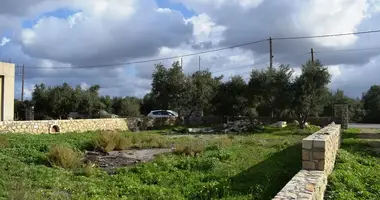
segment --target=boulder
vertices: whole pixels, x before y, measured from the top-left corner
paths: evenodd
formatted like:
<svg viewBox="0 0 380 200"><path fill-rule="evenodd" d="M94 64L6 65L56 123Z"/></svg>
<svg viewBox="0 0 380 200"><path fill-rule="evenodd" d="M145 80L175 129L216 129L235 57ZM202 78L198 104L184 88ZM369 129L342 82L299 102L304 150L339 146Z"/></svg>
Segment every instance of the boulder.
<svg viewBox="0 0 380 200"><path fill-rule="evenodd" d="M287 122L285 121L279 121L271 125L278 128L283 128L287 126Z"/></svg>
<svg viewBox="0 0 380 200"><path fill-rule="evenodd" d="M258 126L262 124L260 122L256 120L252 121L247 119L240 119L242 120L233 121L223 124L223 128L224 128L223 132L238 132L238 133L251 131L255 130Z"/></svg>

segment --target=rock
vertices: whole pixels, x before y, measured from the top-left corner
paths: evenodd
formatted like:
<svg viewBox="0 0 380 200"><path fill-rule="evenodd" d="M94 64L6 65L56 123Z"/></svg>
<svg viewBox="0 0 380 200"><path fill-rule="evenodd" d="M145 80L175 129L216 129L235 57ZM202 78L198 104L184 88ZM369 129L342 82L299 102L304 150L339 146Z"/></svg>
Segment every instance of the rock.
<svg viewBox="0 0 380 200"><path fill-rule="evenodd" d="M272 126L280 128L283 128L287 126L287 125L286 121L279 121L273 124L272 125Z"/></svg>
<svg viewBox="0 0 380 200"><path fill-rule="evenodd" d="M212 133L216 131L214 129L210 127L205 127L207 128L189 128L188 127L187 132L192 133Z"/></svg>
<svg viewBox="0 0 380 200"><path fill-rule="evenodd" d="M252 131L256 129L261 123L256 120L252 121L247 119L241 119L243 120L231 121L225 124L223 124L224 130L221 132L239 132L237 133Z"/></svg>

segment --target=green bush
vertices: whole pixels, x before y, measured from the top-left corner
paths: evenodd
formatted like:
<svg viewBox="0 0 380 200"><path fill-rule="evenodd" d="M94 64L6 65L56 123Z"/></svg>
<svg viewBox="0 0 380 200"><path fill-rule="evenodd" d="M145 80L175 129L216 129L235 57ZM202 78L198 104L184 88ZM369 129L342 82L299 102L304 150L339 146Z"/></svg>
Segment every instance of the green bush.
<svg viewBox="0 0 380 200"><path fill-rule="evenodd" d="M122 136L119 132L104 132L100 134L95 138L94 143L95 148L99 149L104 152L110 152L114 150L124 150L128 148L132 145L130 141L126 138Z"/></svg>
<svg viewBox="0 0 380 200"><path fill-rule="evenodd" d="M176 143L175 146L175 152L176 154L180 154L188 156L194 156L198 155L204 151L206 147L205 146L204 142L200 140L193 140L195 141L190 141L182 143Z"/></svg>
<svg viewBox="0 0 380 200"><path fill-rule="evenodd" d="M116 147L115 145L115 150L124 150L130 148L132 145L131 141L125 137L117 137L113 139L115 139Z"/></svg>
<svg viewBox="0 0 380 200"><path fill-rule="evenodd" d="M137 149L144 148L166 148L170 147L171 140L168 138L164 136L157 134L150 134L144 133L141 133L137 134L128 134L127 133L126 138L131 141L131 146L134 148L139 148Z"/></svg>
<svg viewBox="0 0 380 200"><path fill-rule="evenodd" d="M51 166L56 167L60 167L66 169L74 169L78 167L80 165L82 156L80 152L74 150L68 147L59 145L54 145L50 150L48 153L47 158Z"/></svg>

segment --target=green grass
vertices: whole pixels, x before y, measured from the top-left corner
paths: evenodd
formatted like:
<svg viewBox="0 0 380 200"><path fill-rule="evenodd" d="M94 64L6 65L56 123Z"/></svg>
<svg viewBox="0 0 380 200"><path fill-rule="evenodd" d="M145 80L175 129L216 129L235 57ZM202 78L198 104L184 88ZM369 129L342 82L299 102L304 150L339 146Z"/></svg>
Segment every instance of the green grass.
<svg viewBox="0 0 380 200"><path fill-rule="evenodd" d="M337 157L336 164L333 173L330 175L329 180L328 189L326 193L326 199L343 200L372 200L379 199L380 193L380 160L375 151L376 148L380 148L380 141L378 140L359 139L358 136L359 130L350 129L350 130L344 132L342 145Z"/></svg>
<svg viewBox="0 0 380 200"><path fill-rule="evenodd" d="M57 144L69 147L76 151L82 151L91 149L98 134L94 133L80 133L53 135L31 135L5 134L2 139L6 145L0 146L0 199L153 199L271 199L301 168L301 153L300 140L311 132L304 131L300 132L292 129L278 129L270 128L260 133L243 135L227 135L192 138L186 136L175 138L156 134L152 131L143 133L122 133L131 143L131 148L162 147L170 147L173 142L177 148L188 149L177 154L162 155L152 162L118 170L116 174L110 175L100 169L85 165L78 169L69 170L57 167L50 167L47 156L52 147ZM188 153L189 149L193 149L194 154Z"/></svg>

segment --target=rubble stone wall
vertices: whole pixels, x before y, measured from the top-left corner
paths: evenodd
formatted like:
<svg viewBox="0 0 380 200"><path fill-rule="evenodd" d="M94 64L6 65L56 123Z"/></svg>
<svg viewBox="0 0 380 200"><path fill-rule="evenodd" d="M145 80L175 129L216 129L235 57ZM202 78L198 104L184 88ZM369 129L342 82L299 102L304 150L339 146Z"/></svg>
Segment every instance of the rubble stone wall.
<svg viewBox="0 0 380 200"><path fill-rule="evenodd" d="M194 116L196 117L186 118L184 123L187 125L212 125L225 123L231 121L235 121L243 119L247 119L247 117L238 117L210 116L198 116L200 117ZM324 127L328 125L333 121L333 117L309 117L308 119L308 123L310 124L319 126ZM255 117L251 119L253 120L257 120L265 124L270 124L274 123L278 121L278 119L269 117ZM292 122L297 119L284 119L284 121L291 122Z"/></svg>
<svg viewBox="0 0 380 200"><path fill-rule="evenodd" d="M287 199L312 200L323 200L324 194L327 184L327 179L333 170L336 158L336 155L341 143L341 125L337 125L333 123L303 139L302 144L302 170L294 176L274 198L274 200Z"/></svg>
<svg viewBox="0 0 380 200"><path fill-rule="evenodd" d="M6 121L0 122L0 133L30 133L34 134L51 133L55 133L82 132L102 130L128 130L127 119L121 118L114 118L110 119L90 119L68 120L46 120L24 121Z"/></svg>

